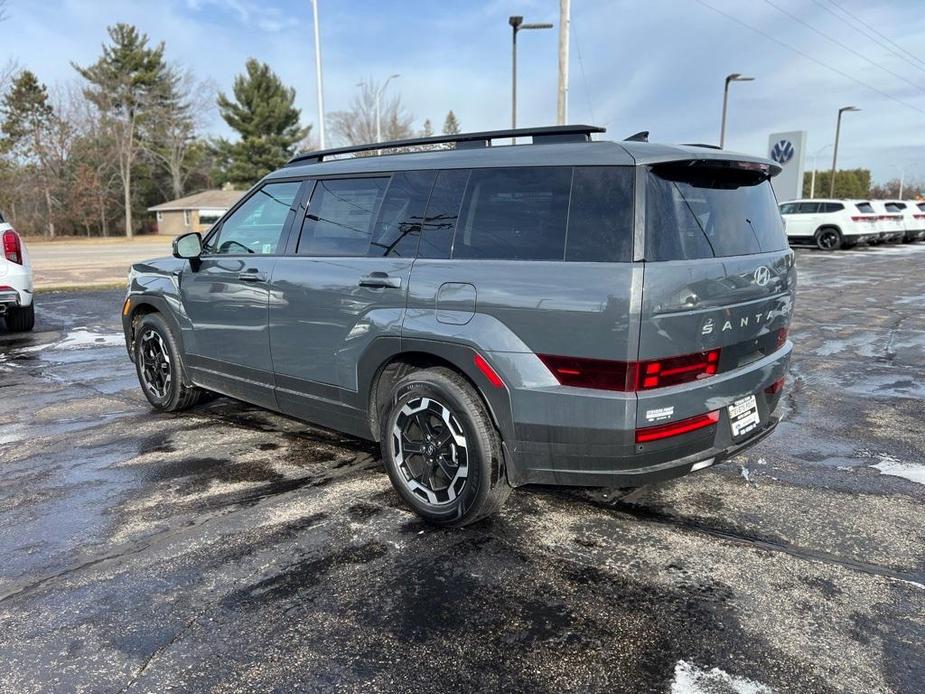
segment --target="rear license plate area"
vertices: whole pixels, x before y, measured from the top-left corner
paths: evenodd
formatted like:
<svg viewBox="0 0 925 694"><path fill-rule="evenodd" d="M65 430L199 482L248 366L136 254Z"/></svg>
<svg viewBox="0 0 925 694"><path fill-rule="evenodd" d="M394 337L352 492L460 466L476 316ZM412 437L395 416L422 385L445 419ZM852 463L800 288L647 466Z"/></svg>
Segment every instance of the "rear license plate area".
<svg viewBox="0 0 925 694"><path fill-rule="evenodd" d="M733 439L738 439L748 434L757 429L760 424L760 418L755 395L750 395L732 403L727 409Z"/></svg>

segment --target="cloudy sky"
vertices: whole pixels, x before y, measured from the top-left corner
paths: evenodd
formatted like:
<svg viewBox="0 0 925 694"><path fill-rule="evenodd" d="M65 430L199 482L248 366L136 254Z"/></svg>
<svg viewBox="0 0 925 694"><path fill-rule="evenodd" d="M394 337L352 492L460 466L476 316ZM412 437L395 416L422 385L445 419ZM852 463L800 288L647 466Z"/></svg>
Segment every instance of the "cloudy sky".
<svg viewBox="0 0 925 694"><path fill-rule="evenodd" d="M604 125L615 139L646 129L654 140L668 142L716 142L718 137L724 75L735 71L754 76L757 81L732 85L727 147L765 155L768 133L782 130L808 130L810 154L833 142L836 109L853 104L863 111L845 116L839 165L871 167L876 180L895 178L904 168L907 178L925 179L925 19L920 0L573 0L569 121ZM415 2L394 0L319 0L327 111L345 108L361 79L401 75L388 89L399 93L418 126L429 117L438 129L448 109L454 109L465 130L503 128L510 123L510 30L506 17L519 13L529 22L558 22L557 0L484 0ZM226 91L250 55L269 63L296 92L305 122L316 121L310 0L8 0L7 19L0 24L0 53L35 71L50 86L76 79L70 63L89 64L98 56L108 23L133 22L153 40L166 42L167 56ZM554 124L556 93L556 30L519 34L519 126ZM211 132L225 135L224 123L213 113ZM829 148L820 157L820 166L832 156Z"/></svg>

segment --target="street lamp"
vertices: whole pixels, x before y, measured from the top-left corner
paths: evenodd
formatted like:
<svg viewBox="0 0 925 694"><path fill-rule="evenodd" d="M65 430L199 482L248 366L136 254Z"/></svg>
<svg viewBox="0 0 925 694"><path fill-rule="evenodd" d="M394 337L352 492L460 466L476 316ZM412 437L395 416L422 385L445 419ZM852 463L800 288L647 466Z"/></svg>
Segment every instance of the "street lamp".
<svg viewBox="0 0 925 694"><path fill-rule="evenodd" d="M721 149L724 147L726 124L728 99L729 86L731 82L746 81L754 81L753 77L744 76L738 73L734 73L727 76L725 80L723 103L720 140L719 145Z"/></svg>
<svg viewBox="0 0 925 694"><path fill-rule="evenodd" d="M811 157L812 161L811 186L810 195L810 199L814 199L816 176L816 163L817 157L823 153L827 148L834 146L831 144L829 144L821 148Z"/></svg>
<svg viewBox="0 0 925 694"><path fill-rule="evenodd" d="M512 28L512 129L516 129L516 107L517 85L517 35L520 30L549 29L553 28L553 25L549 23L523 23L523 16L509 16L509 23ZM512 138L512 144L516 142L516 138Z"/></svg>
<svg viewBox="0 0 925 694"><path fill-rule="evenodd" d="M838 149L840 133L840 125L843 113L860 111L862 109L852 106L843 107L838 110L837 124L834 145L830 185L830 198L834 198L835 182L836 169Z"/></svg>
<svg viewBox="0 0 925 694"><path fill-rule="evenodd" d="M318 112L319 140L319 150L325 150L325 123L323 95L321 56L317 0L312 0L315 58L316 80L316 96Z"/></svg>

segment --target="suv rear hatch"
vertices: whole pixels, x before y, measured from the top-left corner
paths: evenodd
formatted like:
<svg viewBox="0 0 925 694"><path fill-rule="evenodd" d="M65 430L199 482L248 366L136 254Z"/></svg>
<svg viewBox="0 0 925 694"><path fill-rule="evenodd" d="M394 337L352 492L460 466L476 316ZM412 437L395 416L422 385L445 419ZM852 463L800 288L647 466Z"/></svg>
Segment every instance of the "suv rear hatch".
<svg viewBox="0 0 925 694"><path fill-rule="evenodd" d="M656 459L675 459L713 447L722 448L748 439L767 427L769 416L779 397L780 384L790 356L787 335L796 283L793 252L789 249L779 209L769 179L773 171L765 164L724 160L696 159L657 164L647 168L645 197L645 258L638 365L637 453L649 453ZM760 421L732 436L729 406L754 395ZM668 434L640 441L639 431L652 427L651 432ZM686 420L701 425L685 431Z"/></svg>

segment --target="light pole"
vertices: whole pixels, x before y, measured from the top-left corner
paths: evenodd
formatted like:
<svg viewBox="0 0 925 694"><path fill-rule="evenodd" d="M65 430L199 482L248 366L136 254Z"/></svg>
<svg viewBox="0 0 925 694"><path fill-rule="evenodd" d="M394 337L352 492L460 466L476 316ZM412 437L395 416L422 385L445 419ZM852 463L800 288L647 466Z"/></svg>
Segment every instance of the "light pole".
<svg viewBox="0 0 925 694"><path fill-rule="evenodd" d="M837 158L840 134L840 125L843 113L860 111L861 109L851 106L839 108L838 113L836 131L834 145L830 185L830 190L829 197L834 199L835 181Z"/></svg>
<svg viewBox="0 0 925 694"><path fill-rule="evenodd" d="M744 76L738 73L729 74L725 79L721 126L720 140L719 145L721 149L724 148L727 113L729 86L731 82L744 81L754 81L753 77Z"/></svg>
<svg viewBox="0 0 925 694"><path fill-rule="evenodd" d="M816 161L818 156L822 154L825 150L832 146L832 144L829 144L819 149L816 153L812 155L812 167L811 182L810 199L814 198L815 189L816 173Z"/></svg>
<svg viewBox="0 0 925 694"><path fill-rule="evenodd" d="M516 102L517 90L517 35L520 30L547 29L553 28L553 25L549 23L523 23L523 16L509 16L509 23L512 28L512 129L516 129L516 114L517 106ZM516 138L512 138L512 144L515 144Z"/></svg>
<svg viewBox="0 0 925 694"><path fill-rule="evenodd" d="M312 0L315 53L316 83L316 95L318 111L319 139L319 150L325 150L325 124L323 96L320 39L317 4L318 0Z"/></svg>
<svg viewBox="0 0 925 694"><path fill-rule="evenodd" d="M398 74L394 74L389 76L381 86L375 91L375 110L376 132L376 141L377 143L382 141L381 132L381 124L380 107L381 99L389 82L393 79L401 76ZM359 87L368 86L367 82L361 82L356 85ZM377 153L381 154L381 150L377 150Z"/></svg>
<svg viewBox="0 0 925 694"><path fill-rule="evenodd" d="M560 0L560 11L558 53L558 79L557 102L557 125L563 125L567 123L569 68L569 43L570 21L570 0Z"/></svg>

